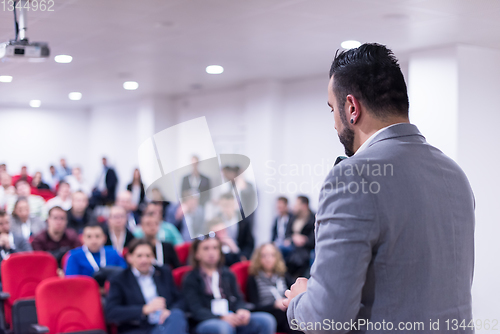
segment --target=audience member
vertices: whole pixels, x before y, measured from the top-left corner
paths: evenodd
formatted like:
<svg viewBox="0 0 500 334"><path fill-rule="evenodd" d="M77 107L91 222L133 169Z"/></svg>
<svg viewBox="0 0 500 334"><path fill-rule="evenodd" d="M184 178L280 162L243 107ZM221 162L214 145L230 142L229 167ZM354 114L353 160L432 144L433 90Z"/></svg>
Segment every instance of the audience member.
<svg viewBox="0 0 500 334"><path fill-rule="evenodd" d="M65 210L60 207L56 206L49 210L47 222L47 229L38 233L34 238L32 242L32 246L34 250L50 252L58 261L60 263L63 256L67 251L81 246L78 236L75 231L71 229L67 229L67 214Z"/></svg>
<svg viewBox="0 0 500 334"><path fill-rule="evenodd" d="M88 196L91 196L91 190L90 186L85 180L82 175L81 168L77 167L73 167L71 175L66 176L64 180L69 184L72 193L77 192L75 191L80 191L84 193Z"/></svg>
<svg viewBox="0 0 500 334"><path fill-rule="evenodd" d="M15 203L11 217L10 229L14 234L21 235L25 240L29 240L32 235L35 235L46 228L46 224L40 218L31 216L30 213L30 209L27 198L23 197L19 197Z"/></svg>
<svg viewBox="0 0 500 334"><path fill-rule="evenodd" d="M88 225L83 229L83 246L70 251L70 255L67 264L65 273L67 276L74 275L80 275L93 276L103 268L112 266L116 267L127 268L127 265L124 259L110 246L105 246L106 238L102 226L96 223Z"/></svg>
<svg viewBox="0 0 500 334"><path fill-rule="evenodd" d="M95 218L92 211L89 207L88 197L83 191L77 191L72 194L72 202L71 209L67 211L68 223L68 228L75 230L78 234L82 233L84 227L88 224L95 221Z"/></svg>
<svg viewBox="0 0 500 334"><path fill-rule="evenodd" d="M286 307L282 304L285 297L285 292L290 286L285 277L287 270L283 259L281 253L273 243L267 243L256 249L252 256L247 283L247 291L248 301L255 305L255 311L260 311L267 312L273 315L277 322L277 331L289 333L302 333L290 329L286 314Z"/></svg>
<svg viewBox="0 0 500 334"><path fill-rule="evenodd" d="M15 198L16 196L16 190L12 185L11 178L10 176L7 172L3 171L1 172L0 173L0 208L5 208L6 204L7 203L8 203L10 198Z"/></svg>
<svg viewBox="0 0 500 334"><path fill-rule="evenodd" d="M32 187L38 189L43 189L50 190L50 189L49 185L43 182L42 176L41 172L36 172L34 176L33 177L31 184Z"/></svg>
<svg viewBox="0 0 500 334"><path fill-rule="evenodd" d="M136 168L133 174L133 179L131 183L127 185L127 190L131 192L131 201L133 205L136 216L140 217L145 207L145 190L144 186L142 182L140 171Z"/></svg>
<svg viewBox="0 0 500 334"><path fill-rule="evenodd" d="M70 210L72 206L72 201L71 190L69 185L66 181L61 181L58 187L57 196L47 201L45 205L45 209L46 213L53 207L57 206L62 208L66 211Z"/></svg>
<svg viewBox="0 0 500 334"><path fill-rule="evenodd" d="M93 208L98 205L107 205L115 203L116 192L116 188L118 183L118 179L115 170L111 167L108 166L107 158L103 156L102 161L103 167L94 189L92 193L91 203L91 207Z"/></svg>
<svg viewBox="0 0 500 334"><path fill-rule="evenodd" d="M68 175L71 175L71 170L67 165L66 160L63 158L61 158L60 161L60 165L57 169L57 173L59 180L59 181L63 181Z"/></svg>
<svg viewBox="0 0 500 334"><path fill-rule="evenodd" d="M252 232L252 224L246 219L241 219L241 214L234 197L230 192L222 195L219 201L219 205L221 212L219 217L222 221L225 227L225 231L220 231L221 243L229 247L224 247L223 251L227 253L229 252L230 244L233 243L237 246L238 250L236 252L242 260L250 259L252 253L254 248L254 240ZM234 250L231 250L234 254Z"/></svg>
<svg viewBox="0 0 500 334"><path fill-rule="evenodd" d="M180 266L180 262L178 258L174 248L172 244L167 242L161 242L157 237L160 227L160 222L155 215L155 214L147 209L145 213L142 218L141 222L142 230L144 234L144 238L150 242L155 248L155 252L156 264L160 266L167 264L172 268L176 268Z"/></svg>
<svg viewBox="0 0 500 334"><path fill-rule="evenodd" d="M199 158L197 156L193 156L191 160L193 170L192 170L191 174L184 176L183 181L182 179L181 194L188 190L192 191L200 194L199 204L203 207L210 198L210 182L209 178L201 174L198 169L199 162Z"/></svg>
<svg viewBox="0 0 500 334"><path fill-rule="evenodd" d="M28 182L24 180L20 180L15 184L16 191L16 195L8 197L6 205L8 213L12 213L13 209L18 197L23 197L27 198L29 206L30 216L33 217L37 217L45 221L44 208L45 202L43 198L37 195L31 195L31 188Z"/></svg>
<svg viewBox="0 0 500 334"><path fill-rule="evenodd" d="M3 164L0 164L0 173L5 172L7 172L7 168L5 163L1 163Z"/></svg>
<svg viewBox="0 0 500 334"><path fill-rule="evenodd" d="M45 181L49 186L52 191L56 191L56 188L60 180L55 167L52 164L49 168L49 175L45 180Z"/></svg>
<svg viewBox="0 0 500 334"><path fill-rule="evenodd" d="M9 217L5 210L0 210L0 261L7 258L11 253L18 252L31 251L32 248L28 241L21 235L17 233L14 233L10 230Z"/></svg>
<svg viewBox="0 0 500 334"><path fill-rule="evenodd" d="M272 234L272 240L276 246L280 247L284 246L284 242L287 237L286 234L287 228L289 223L293 223L294 215L289 211L288 204L288 199L285 197L279 197L276 202L276 206L278 214L274 222Z"/></svg>
<svg viewBox="0 0 500 334"><path fill-rule="evenodd" d="M135 239L130 244L127 260L131 267L126 269L111 280L110 288L105 305L106 322L118 324L118 333L181 334L187 334L187 322L183 311L184 302L174 283L170 268L166 266L159 267L153 265L154 255L154 248L149 242L143 239Z"/></svg>
<svg viewBox="0 0 500 334"><path fill-rule="evenodd" d="M295 219L287 225L286 238L281 249L290 274L297 277L305 274L310 264L310 255L315 245L314 235L315 219L315 214L309 209L309 199L304 196L298 196L294 206L294 211Z"/></svg>
<svg viewBox="0 0 500 334"><path fill-rule="evenodd" d="M163 220L163 207L161 202L149 202L144 212L148 215L153 215L154 218L158 223L160 227L158 232L157 239L163 242L167 242L173 245L182 244L184 240L181 235L178 229L174 225ZM135 237L140 238L144 236L143 227L138 227L133 232Z"/></svg>
<svg viewBox="0 0 500 334"><path fill-rule="evenodd" d="M109 212L108 225L106 232L107 239L106 244L108 246L112 246L119 254L123 254L124 247L128 247L128 245L134 238L133 234L127 227L127 217L125 209L123 207L115 205L116 206L111 207Z"/></svg>
<svg viewBox="0 0 500 334"><path fill-rule="evenodd" d="M235 277L229 269L223 266L223 256L219 239L211 236L206 236L194 240L191 246L191 262L194 269L186 275L183 284L183 292L195 326L195 330L197 334L214 333L241 333L272 334L276 333L276 320L271 314L260 312L250 313L245 307L245 303L237 285Z"/></svg>
<svg viewBox="0 0 500 334"><path fill-rule="evenodd" d="M135 230L140 221L140 217L134 211L134 206L132 202L132 193L127 190L118 193L115 204L125 209L127 216L127 226L131 231Z"/></svg>
<svg viewBox="0 0 500 334"><path fill-rule="evenodd" d="M27 172L27 167L22 165L20 174L16 175L12 177L12 182L15 187L18 181L25 181L29 184L33 183L32 182L32 178Z"/></svg>
<svg viewBox="0 0 500 334"><path fill-rule="evenodd" d="M204 212L203 207L199 205L199 197L195 195L194 196L190 190L185 192L184 192L180 202L174 205L169 205L166 221L173 224L179 230L184 241L191 241L192 237L198 236L207 232L208 231L204 231Z"/></svg>

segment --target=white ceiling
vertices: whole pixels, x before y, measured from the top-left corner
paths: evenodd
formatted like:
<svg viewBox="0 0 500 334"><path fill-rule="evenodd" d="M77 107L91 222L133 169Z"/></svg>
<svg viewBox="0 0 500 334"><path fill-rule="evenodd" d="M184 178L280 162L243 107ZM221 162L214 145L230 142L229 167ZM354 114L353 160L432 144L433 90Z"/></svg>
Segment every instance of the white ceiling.
<svg viewBox="0 0 500 334"><path fill-rule="evenodd" d="M196 89L222 89L254 80L265 79L285 80L321 74L327 75L332 57L342 41L349 39L387 44L403 60L413 50L457 43L469 44L500 49L500 0L234 0L55 0L54 12L29 11L28 16L28 40L49 42L51 57L46 63L0 63L0 75L12 75L15 79L10 83L0 83L0 106L27 106L30 99L40 99L45 107L50 106L55 108L88 107L100 103L131 99L154 94L176 95L191 92ZM13 13L0 8L0 42L14 38ZM220 64L226 69L222 75L207 75L204 69L209 64ZM56 64L52 57L58 54L73 55L73 62L69 64ZM135 91L126 91L121 87L125 80L138 80L140 87ZM82 101L70 101L67 96L72 90L84 93Z"/></svg>

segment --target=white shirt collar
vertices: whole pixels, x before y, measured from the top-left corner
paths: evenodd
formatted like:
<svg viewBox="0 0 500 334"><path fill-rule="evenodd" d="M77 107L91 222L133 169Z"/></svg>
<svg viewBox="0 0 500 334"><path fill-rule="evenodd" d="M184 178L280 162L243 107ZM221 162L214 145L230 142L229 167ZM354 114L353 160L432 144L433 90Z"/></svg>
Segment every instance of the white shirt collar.
<svg viewBox="0 0 500 334"><path fill-rule="evenodd" d="M396 123L380 129L368 138L358 149L354 154L355 155L362 151L366 149L377 135L383 131L391 127L402 123Z"/></svg>
<svg viewBox="0 0 500 334"><path fill-rule="evenodd" d="M153 267L152 265L149 271L148 275L144 275L138 271L135 267L131 267L131 270L134 275L136 278L145 277L152 277L155 271L154 265Z"/></svg>

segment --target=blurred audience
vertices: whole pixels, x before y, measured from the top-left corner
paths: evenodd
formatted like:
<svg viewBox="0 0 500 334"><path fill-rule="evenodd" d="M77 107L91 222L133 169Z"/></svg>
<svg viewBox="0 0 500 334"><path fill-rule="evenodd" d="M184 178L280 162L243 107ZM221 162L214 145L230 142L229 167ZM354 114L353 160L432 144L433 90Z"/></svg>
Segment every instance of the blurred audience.
<svg viewBox="0 0 500 334"><path fill-rule="evenodd" d="M200 334L211 333L241 333L272 334L276 333L276 320L271 314L260 312L252 313L248 310L236 282L235 276L228 268L223 266L223 256L221 248L222 244L217 237L206 236L194 240L191 246L191 262L194 269L186 275L183 284L183 291L196 333Z"/></svg>
<svg viewBox="0 0 500 334"><path fill-rule="evenodd" d="M78 234L82 233L84 227L90 223L96 221L92 211L89 207L89 203L87 195L81 191L77 191L71 195L72 200L71 209L67 210L68 224L68 228L75 230Z"/></svg>
<svg viewBox="0 0 500 334"><path fill-rule="evenodd" d="M17 252L31 251L32 249L31 245L21 234L17 233L13 233L10 229L9 217L6 211L0 209L0 261L7 258L11 254Z"/></svg>
<svg viewBox="0 0 500 334"><path fill-rule="evenodd" d="M47 216L48 211L53 207L57 206L62 208L66 211L70 210L72 206L72 201L71 190L69 185L66 181L61 181L58 186L57 196L47 201L44 207L45 212L45 216Z"/></svg>
<svg viewBox="0 0 500 334"><path fill-rule="evenodd" d="M119 192L116 198L116 205L120 206L125 209L127 216L127 226L131 231L135 230L140 221L140 216L138 216L134 209L135 208L132 202L132 193L127 190Z"/></svg>
<svg viewBox="0 0 500 334"><path fill-rule="evenodd" d="M199 197L190 190L184 192L180 202L169 206L166 221L172 223L179 230L184 241L191 241L191 234L194 237L207 233L204 226L204 212L203 207L199 205Z"/></svg>
<svg viewBox="0 0 500 334"><path fill-rule="evenodd" d="M90 186L83 177L82 173L81 168L77 167L73 167L71 175L66 176L64 180L69 184L72 193L73 192L80 191L84 193L88 196L91 196L91 188Z"/></svg>
<svg viewBox="0 0 500 334"><path fill-rule="evenodd" d="M201 174L198 169L199 165L199 159L197 156L193 156L191 160L192 168L192 173L183 177L181 189L181 194L188 190L192 191L200 194L199 202L202 207L210 198L210 182L209 178Z"/></svg>
<svg viewBox="0 0 500 334"><path fill-rule="evenodd" d="M83 230L83 246L70 251L70 255L67 264L65 273L67 276L74 275L80 275L93 276L103 268L110 267L116 267L127 268L127 265L125 261L112 246L105 246L106 236L101 225L94 223L86 226Z"/></svg>
<svg viewBox="0 0 500 334"><path fill-rule="evenodd" d="M98 205L109 205L115 203L116 192L116 188L118 183L118 179L115 171L112 167L108 166L107 158L103 156L102 161L102 170L96 182L95 187L92 192L91 205L92 208Z"/></svg>
<svg viewBox="0 0 500 334"><path fill-rule="evenodd" d="M12 213L13 209L18 197L23 197L27 198L29 206L30 216L33 217L37 217L43 220L45 220L46 217L44 213L45 200L40 196L31 194L31 188L28 182L24 180L20 180L15 184L16 194L8 197L6 205L8 213Z"/></svg>
<svg viewBox="0 0 500 334"><path fill-rule="evenodd" d="M119 254L123 254L124 249L134 238L134 236L127 227L127 214L124 208L116 205L111 207L109 212L108 225L106 231L106 238L107 236L106 245L108 246L112 246Z"/></svg>
<svg viewBox="0 0 500 334"><path fill-rule="evenodd" d="M137 217L140 217L145 207L145 189L141 177L139 169L135 168L133 175L133 178L131 183L127 185L127 190L131 192L131 201L134 207L133 208L135 212Z"/></svg>
<svg viewBox="0 0 500 334"><path fill-rule="evenodd" d="M67 165L66 160L63 158L60 159L60 164L57 169L57 174L59 181L63 181L68 175L71 175L71 170Z"/></svg>
<svg viewBox="0 0 500 334"><path fill-rule="evenodd" d="M272 233L272 237L271 241L273 241L276 246L280 247L284 246L284 242L287 237L286 233L287 229L289 223L293 222L294 216L290 211L288 207L288 199L285 197L279 197L276 203L276 207L278 214L274 221Z"/></svg>
<svg viewBox="0 0 500 334"><path fill-rule="evenodd" d="M31 187L38 189L41 189L50 190L50 188L48 184L44 183L42 177L42 173L37 171L33 177L31 184Z"/></svg>
<svg viewBox="0 0 500 334"><path fill-rule="evenodd" d="M290 329L286 314L286 307L282 304L285 297L285 292L289 287L291 282L286 279L286 274L287 270L281 253L273 243L268 243L262 245L256 249L252 256L247 283L247 291L248 301L255 305L255 311L260 311L267 312L273 315L277 322L277 331L288 333L302 333Z"/></svg>
<svg viewBox="0 0 500 334"><path fill-rule="evenodd" d="M182 296L175 286L171 271L168 266L153 266L154 254L154 247L147 241L143 239L136 239L131 242L127 258L130 266L111 280L110 288L105 305L106 322L118 324L118 333L183 334L188 333L186 317L183 311L185 307Z"/></svg>
<svg viewBox="0 0 500 334"><path fill-rule="evenodd" d="M32 177L28 175L27 168L26 166L23 166L22 165L20 174L12 176L12 183L15 187L19 180L20 181L25 181L29 184L33 183L32 182Z"/></svg>
<svg viewBox="0 0 500 334"><path fill-rule="evenodd" d="M60 207L56 206L49 210L47 221L47 229L42 231L35 235L32 242L32 246L34 250L50 252L57 260L59 264L63 256L67 251L81 246L81 243L76 232L71 229L67 229L67 214L65 210Z"/></svg>
<svg viewBox="0 0 500 334"><path fill-rule="evenodd" d="M178 229L171 223L167 222L163 220L163 206L161 202L151 202L146 205L145 214L148 215L152 215L159 225L159 230L157 235L157 239L163 242L167 242L173 245L175 245L185 242L181 235ZM135 237L140 238L144 236L144 232L142 226L138 226L133 232Z"/></svg>
<svg viewBox="0 0 500 334"><path fill-rule="evenodd" d="M52 164L49 168L49 175L45 180L45 181L49 186L52 191L55 191L58 184L60 180L55 167Z"/></svg>
<svg viewBox="0 0 500 334"><path fill-rule="evenodd" d="M28 201L26 197L19 197L15 203L11 217L10 229L14 234L21 235L25 240L29 240L31 236L36 234L42 231L46 228L46 223L39 218L31 216L30 213L30 207Z"/></svg>
<svg viewBox="0 0 500 334"><path fill-rule="evenodd" d="M161 266L165 264L169 265L172 269L176 268L180 266L180 262L172 244L168 242L163 242L157 238L160 228L160 222L155 213L147 209L141 220L141 225L144 236L145 239L151 243L154 247L155 251L154 250L157 265Z"/></svg>

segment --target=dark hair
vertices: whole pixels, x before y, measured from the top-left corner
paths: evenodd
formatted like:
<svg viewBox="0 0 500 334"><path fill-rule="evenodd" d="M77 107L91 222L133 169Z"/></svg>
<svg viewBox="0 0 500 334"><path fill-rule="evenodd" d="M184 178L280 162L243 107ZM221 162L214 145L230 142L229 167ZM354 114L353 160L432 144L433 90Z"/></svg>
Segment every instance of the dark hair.
<svg viewBox="0 0 500 334"><path fill-rule="evenodd" d="M65 213L65 214L67 218L67 213L64 209L59 206L55 206L51 208L48 212L48 217L50 217L50 216L52 212L52 211L57 210L59 210Z"/></svg>
<svg viewBox="0 0 500 334"><path fill-rule="evenodd" d="M88 228L100 228L103 233L105 233L104 230L103 226L97 222L93 221L84 226L83 230L84 230Z"/></svg>
<svg viewBox="0 0 500 334"><path fill-rule="evenodd" d="M0 210L0 217L4 217L8 214L7 213L5 210L1 209Z"/></svg>
<svg viewBox="0 0 500 334"><path fill-rule="evenodd" d="M338 108L342 111L347 95L351 94L367 106L375 116L383 119L389 116L408 116L409 103L406 84L398 62L392 51L383 45L372 43L366 43L357 48L343 51L336 54L330 70L330 78L334 75L333 89L338 101Z"/></svg>
<svg viewBox="0 0 500 334"><path fill-rule="evenodd" d="M128 254L133 254L137 247L142 245L146 245L149 246L153 253L154 255L155 251L153 245L144 238L134 238L136 239L132 239L128 244Z"/></svg>
<svg viewBox="0 0 500 334"><path fill-rule="evenodd" d="M282 196L281 196L276 200L284 202L286 206L287 204L288 206L288 199L286 197Z"/></svg>
<svg viewBox="0 0 500 334"><path fill-rule="evenodd" d="M308 197L304 196L300 195L302 196L298 196L297 199L301 201L302 203L307 205L308 207L309 205L309 201Z"/></svg>
<svg viewBox="0 0 500 334"><path fill-rule="evenodd" d="M198 260L196 258L196 254L200 245L202 242L207 240L214 239L218 241L220 254L220 258L219 260L218 267L222 267L224 263L224 255L222 251L222 246L221 242L217 236L204 235L193 240L189 252L189 263L195 268L199 268L200 264Z"/></svg>

